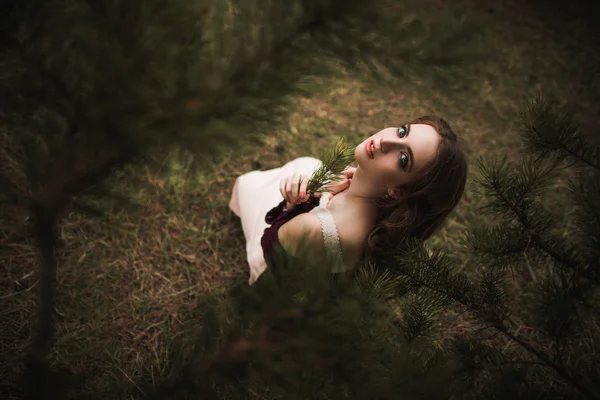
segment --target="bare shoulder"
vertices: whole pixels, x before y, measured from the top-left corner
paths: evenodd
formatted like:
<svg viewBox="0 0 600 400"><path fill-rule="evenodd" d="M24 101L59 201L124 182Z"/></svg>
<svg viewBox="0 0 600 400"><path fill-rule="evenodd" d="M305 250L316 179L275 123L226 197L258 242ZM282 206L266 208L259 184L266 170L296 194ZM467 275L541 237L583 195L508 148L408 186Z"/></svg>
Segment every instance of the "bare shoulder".
<svg viewBox="0 0 600 400"><path fill-rule="evenodd" d="M357 261L361 259L366 249L369 235L372 228L372 223L369 221L363 221L355 215L338 217L337 224L338 231L340 238L340 242L344 259L347 265L355 265Z"/></svg>
<svg viewBox="0 0 600 400"><path fill-rule="evenodd" d="M320 222L314 213L304 213L295 217L280 227L278 234L279 242L286 251L294 255L301 244L306 244L312 251L319 252L325 249L322 235Z"/></svg>

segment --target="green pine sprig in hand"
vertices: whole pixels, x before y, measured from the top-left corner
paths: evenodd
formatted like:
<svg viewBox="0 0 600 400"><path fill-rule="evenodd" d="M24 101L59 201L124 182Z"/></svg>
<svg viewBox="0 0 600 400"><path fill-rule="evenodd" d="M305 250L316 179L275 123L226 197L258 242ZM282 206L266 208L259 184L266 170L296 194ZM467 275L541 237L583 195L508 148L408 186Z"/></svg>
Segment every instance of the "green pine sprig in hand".
<svg viewBox="0 0 600 400"><path fill-rule="evenodd" d="M307 193L310 194L321 192L337 180L338 180L346 168L354 159L354 148L349 146L343 137L336 142L334 147L321 156L322 165L315 170L310 177L307 186Z"/></svg>
<svg viewBox="0 0 600 400"><path fill-rule="evenodd" d="M319 197L320 193L325 191L335 193L341 191L343 186L347 187L354 173L354 168L347 168L350 163L354 160L354 150L346 144L345 140L341 137L332 148L321 155L322 163L309 177L305 175L294 174L285 178L280 181L280 190L284 200L277 206L272 215L267 214L266 221L272 220L282 209L291 210L297 205L309 201L311 195Z"/></svg>

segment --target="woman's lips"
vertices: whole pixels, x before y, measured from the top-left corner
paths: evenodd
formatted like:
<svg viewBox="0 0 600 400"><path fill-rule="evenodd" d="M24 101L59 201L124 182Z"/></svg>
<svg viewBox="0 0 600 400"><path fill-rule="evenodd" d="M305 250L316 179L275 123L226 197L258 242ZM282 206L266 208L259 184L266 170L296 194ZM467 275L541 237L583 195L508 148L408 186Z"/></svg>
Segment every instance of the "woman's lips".
<svg viewBox="0 0 600 400"><path fill-rule="evenodd" d="M370 140L370 141L366 143L366 151L369 157L372 159L374 158L375 150L375 144L374 140Z"/></svg>

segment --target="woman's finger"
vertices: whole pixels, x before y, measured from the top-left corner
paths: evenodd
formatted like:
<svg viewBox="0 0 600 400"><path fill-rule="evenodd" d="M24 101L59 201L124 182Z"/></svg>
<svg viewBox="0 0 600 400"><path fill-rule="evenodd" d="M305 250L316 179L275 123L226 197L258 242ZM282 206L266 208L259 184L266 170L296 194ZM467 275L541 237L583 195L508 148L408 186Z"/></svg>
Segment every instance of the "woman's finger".
<svg viewBox="0 0 600 400"><path fill-rule="evenodd" d="M344 177L348 178L352 178L355 172L356 168L354 167L348 167L343 173Z"/></svg>
<svg viewBox="0 0 600 400"><path fill-rule="evenodd" d="M291 181L291 189L290 200L295 203L297 199L298 201L299 191L299 184L300 178L301 178L299 174L294 174Z"/></svg>
<svg viewBox="0 0 600 400"><path fill-rule="evenodd" d="M337 185L335 194L339 193L347 189L350 184L350 179L345 179Z"/></svg>
<svg viewBox="0 0 600 400"><path fill-rule="evenodd" d="M302 199L304 199L308 197L307 193L307 189L308 181L309 180L307 176L302 176L299 190L299 197Z"/></svg>
<svg viewBox="0 0 600 400"><path fill-rule="evenodd" d="M295 175L291 175L293 176L288 177L288 182L286 188L288 196L288 198L290 202L294 202L295 201L294 188Z"/></svg>
<svg viewBox="0 0 600 400"><path fill-rule="evenodd" d="M286 202L290 202L289 201L286 189L287 179L288 178L284 178L280 180L280 184L279 189L282 196L285 201L286 199Z"/></svg>
<svg viewBox="0 0 600 400"><path fill-rule="evenodd" d="M293 193L293 189L294 175L289 175L286 181L286 188L285 186L287 201L294 203L295 199Z"/></svg>

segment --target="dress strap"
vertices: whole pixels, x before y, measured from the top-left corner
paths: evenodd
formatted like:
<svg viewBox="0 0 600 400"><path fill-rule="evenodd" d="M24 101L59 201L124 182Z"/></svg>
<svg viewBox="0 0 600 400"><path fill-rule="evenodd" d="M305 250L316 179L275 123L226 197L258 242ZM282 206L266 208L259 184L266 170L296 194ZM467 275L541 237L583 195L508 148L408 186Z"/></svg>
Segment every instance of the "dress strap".
<svg viewBox="0 0 600 400"><path fill-rule="evenodd" d="M336 273L345 272L346 270L345 265L344 267L342 252L338 233L334 218L330 211L322 207L317 207L312 210L317 216L320 222L326 253L335 259L339 260L330 272Z"/></svg>

